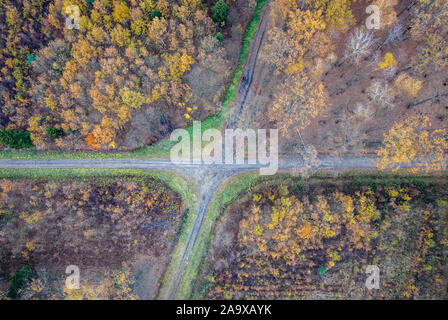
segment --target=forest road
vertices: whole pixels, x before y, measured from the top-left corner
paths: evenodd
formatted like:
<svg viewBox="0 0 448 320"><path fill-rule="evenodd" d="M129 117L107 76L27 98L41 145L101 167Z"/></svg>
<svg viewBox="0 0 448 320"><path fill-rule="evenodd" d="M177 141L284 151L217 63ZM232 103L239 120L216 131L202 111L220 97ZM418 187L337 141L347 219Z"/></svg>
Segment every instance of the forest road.
<svg viewBox="0 0 448 320"><path fill-rule="evenodd" d="M268 23L268 19L270 10L270 4L271 0L267 0L262 13L255 36L252 42L247 64L244 72L233 108L230 112L230 114L225 128L235 128L237 124L244 106L252 84L260 50L262 46Z"/></svg>

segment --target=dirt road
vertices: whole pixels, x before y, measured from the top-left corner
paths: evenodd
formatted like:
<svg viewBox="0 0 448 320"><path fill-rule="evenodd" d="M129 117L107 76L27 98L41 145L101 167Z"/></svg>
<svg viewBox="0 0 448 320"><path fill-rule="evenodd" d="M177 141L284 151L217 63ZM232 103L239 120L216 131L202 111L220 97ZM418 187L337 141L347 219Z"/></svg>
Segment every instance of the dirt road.
<svg viewBox="0 0 448 320"><path fill-rule="evenodd" d="M250 51L247 64L241 81L240 86L234 105L227 122L226 128L236 128L239 120L252 84L260 50L262 46L268 24L271 0L267 0L261 16L260 20Z"/></svg>

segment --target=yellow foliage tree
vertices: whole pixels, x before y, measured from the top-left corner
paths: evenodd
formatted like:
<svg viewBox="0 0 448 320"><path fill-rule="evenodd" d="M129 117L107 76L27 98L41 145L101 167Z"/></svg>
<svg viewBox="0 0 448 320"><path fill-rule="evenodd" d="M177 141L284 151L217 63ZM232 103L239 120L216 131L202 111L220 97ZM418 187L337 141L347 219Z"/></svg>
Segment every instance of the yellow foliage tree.
<svg viewBox="0 0 448 320"><path fill-rule="evenodd" d="M130 16L130 9L126 4L125 2L121 1L115 1L114 4L114 9L112 15L115 21L121 23L124 19L128 19Z"/></svg>
<svg viewBox="0 0 448 320"><path fill-rule="evenodd" d="M297 74L286 81L279 87L272 104L268 111L268 116L270 120L276 123L281 134L286 137L290 137L296 135L298 130L306 128L310 123L312 118L316 116L321 110L325 108L327 100L327 95L322 84L309 79L305 74Z"/></svg>
<svg viewBox="0 0 448 320"><path fill-rule="evenodd" d="M140 92L132 90L127 87L125 87L121 89L119 93L124 104L125 104L130 107L135 109L139 109L143 104L145 101L145 97Z"/></svg>
<svg viewBox="0 0 448 320"><path fill-rule="evenodd" d="M423 117L415 116L393 125L393 126L385 136L382 147L377 152L379 158L376 164L381 171L390 168L397 170L404 165L410 167L410 172L427 171L425 172L436 171L442 171L446 169L448 142L445 137L447 130L442 129L430 130L431 123L428 117L424 116Z"/></svg>
<svg viewBox="0 0 448 320"><path fill-rule="evenodd" d="M415 97L418 93L422 87L423 83L423 81L422 81L417 78L415 78L406 73L403 73L399 75L395 81L396 86L405 90L410 96Z"/></svg>
<svg viewBox="0 0 448 320"><path fill-rule="evenodd" d="M165 34L166 34L168 26L167 20L163 18L159 19L159 17L155 17L148 25L146 34L149 40L150 40L158 45L163 45L164 43L163 39Z"/></svg>
<svg viewBox="0 0 448 320"><path fill-rule="evenodd" d="M338 30L342 30L346 28L354 22L353 15L351 11L351 3L355 0L306 0L312 8L320 10L323 14L325 18L325 22L327 23L328 27L332 27Z"/></svg>
<svg viewBox="0 0 448 320"><path fill-rule="evenodd" d="M120 47L128 46L130 43L130 38L131 34L130 30L126 29L119 24L112 30L111 34L111 38L114 44L115 44Z"/></svg>
<svg viewBox="0 0 448 320"><path fill-rule="evenodd" d="M324 30L326 26L325 22L322 18L322 14L321 10L313 11L308 10L302 11L298 9L294 12L290 11L289 14L290 18L288 22L288 26L292 36L294 42L297 47L302 45L306 46L315 34L316 32Z"/></svg>
<svg viewBox="0 0 448 320"><path fill-rule="evenodd" d="M188 55L185 52L181 55L180 53L176 53L172 55L167 54L163 55L164 60L165 64L159 71L159 77L163 80L167 80L175 82L180 84L182 75L191 68L191 65L195 62L193 58Z"/></svg>
<svg viewBox="0 0 448 320"><path fill-rule="evenodd" d="M392 53L388 52L387 52L383 58L383 60L378 63L378 67L383 70L386 70L391 68L392 67L396 66L397 62L395 59L395 58Z"/></svg>

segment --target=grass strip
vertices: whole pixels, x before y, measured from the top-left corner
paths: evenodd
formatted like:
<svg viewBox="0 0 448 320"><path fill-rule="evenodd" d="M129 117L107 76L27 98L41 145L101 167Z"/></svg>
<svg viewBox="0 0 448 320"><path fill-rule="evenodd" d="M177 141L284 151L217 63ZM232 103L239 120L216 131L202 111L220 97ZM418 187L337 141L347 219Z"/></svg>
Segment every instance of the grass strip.
<svg viewBox="0 0 448 320"><path fill-rule="evenodd" d="M196 200L195 194L191 189L191 182L176 173L165 171L130 169L96 169L90 169L0 169L0 178L8 178L12 179L27 178L32 178L65 179L99 177L103 177L107 178L112 177L128 176L137 177L151 177L165 183L174 191L180 194L186 202L189 208L194 205Z"/></svg>
<svg viewBox="0 0 448 320"><path fill-rule="evenodd" d="M221 186L210 205L198 237L192 256L185 272L183 280L179 288L176 298L179 299L188 299L191 295L193 286L199 273L201 264L208 250L208 246L211 239L215 224L222 211L221 208L233 202L242 192L249 192L251 188L260 178L258 172L249 172L232 178L225 184Z"/></svg>

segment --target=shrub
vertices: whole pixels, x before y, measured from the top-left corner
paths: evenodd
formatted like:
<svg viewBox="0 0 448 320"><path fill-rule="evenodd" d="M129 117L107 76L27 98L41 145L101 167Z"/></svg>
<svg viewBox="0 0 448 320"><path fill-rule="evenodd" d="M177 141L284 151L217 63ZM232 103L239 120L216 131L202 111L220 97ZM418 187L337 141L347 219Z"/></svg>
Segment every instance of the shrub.
<svg viewBox="0 0 448 320"><path fill-rule="evenodd" d="M35 272L28 266L24 266L15 274L11 282L8 292L8 296L12 299L16 299L20 296L19 293L19 289L21 289L27 281L36 276Z"/></svg>
<svg viewBox="0 0 448 320"><path fill-rule="evenodd" d="M32 147L33 145L30 137L30 133L28 131L20 130L2 129L4 130L0 130L0 140L2 143L10 148L16 149L27 148Z"/></svg>
<svg viewBox="0 0 448 320"><path fill-rule="evenodd" d="M63 129L59 128L52 127L48 127L47 129L46 127L46 132L49 137L53 139L56 139L62 136L64 132Z"/></svg>
<svg viewBox="0 0 448 320"><path fill-rule="evenodd" d="M157 10L153 10L151 14L151 19L154 19L155 17L162 18L162 14Z"/></svg>
<svg viewBox="0 0 448 320"><path fill-rule="evenodd" d="M33 61L36 59L36 54L34 53L27 55L26 64L31 66Z"/></svg>
<svg viewBox="0 0 448 320"><path fill-rule="evenodd" d="M227 3L223 0L218 0L218 1L214 6L212 9L212 19L216 22L222 25L226 22L228 13L228 7Z"/></svg>
<svg viewBox="0 0 448 320"><path fill-rule="evenodd" d="M217 40L221 42L225 41L224 40L224 37L221 32L218 32L215 37L216 37Z"/></svg>

